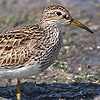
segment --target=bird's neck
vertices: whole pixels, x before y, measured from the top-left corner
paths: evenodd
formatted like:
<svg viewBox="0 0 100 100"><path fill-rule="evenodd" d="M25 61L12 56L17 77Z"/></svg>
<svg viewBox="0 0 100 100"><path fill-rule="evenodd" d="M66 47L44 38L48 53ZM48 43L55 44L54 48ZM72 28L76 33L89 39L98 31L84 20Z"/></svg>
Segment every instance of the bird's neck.
<svg viewBox="0 0 100 100"><path fill-rule="evenodd" d="M43 29L45 32L44 33L46 34L46 38L51 37L49 38L51 45L62 44L62 36L60 28L61 27L56 24L57 23L51 22L42 22L44 21L40 22L40 24L39 24Z"/></svg>
<svg viewBox="0 0 100 100"><path fill-rule="evenodd" d="M56 22L44 19L41 19L39 23L39 25L42 25L40 26L44 28L45 27L46 28L48 26L53 27L54 26L59 27Z"/></svg>
<svg viewBox="0 0 100 100"><path fill-rule="evenodd" d="M48 32L46 33L53 36L54 34L58 39L58 35L59 36L61 32L60 31L60 26L56 23L52 21L41 20L39 24L41 28L42 27L44 30L44 31Z"/></svg>

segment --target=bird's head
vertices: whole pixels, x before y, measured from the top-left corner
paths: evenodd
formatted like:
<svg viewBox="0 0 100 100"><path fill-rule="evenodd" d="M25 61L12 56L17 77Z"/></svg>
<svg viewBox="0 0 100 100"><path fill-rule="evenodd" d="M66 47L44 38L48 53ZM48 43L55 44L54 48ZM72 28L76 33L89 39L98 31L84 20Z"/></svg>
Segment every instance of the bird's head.
<svg viewBox="0 0 100 100"><path fill-rule="evenodd" d="M63 6L56 4L52 4L54 5L51 5L44 10L43 14L43 18L46 22L50 23L54 22L53 23L59 24L57 25L63 24L67 24L65 25L71 24L75 25L84 29L92 33L93 33L90 29L81 23L77 21L73 18L71 16L68 10L68 9Z"/></svg>

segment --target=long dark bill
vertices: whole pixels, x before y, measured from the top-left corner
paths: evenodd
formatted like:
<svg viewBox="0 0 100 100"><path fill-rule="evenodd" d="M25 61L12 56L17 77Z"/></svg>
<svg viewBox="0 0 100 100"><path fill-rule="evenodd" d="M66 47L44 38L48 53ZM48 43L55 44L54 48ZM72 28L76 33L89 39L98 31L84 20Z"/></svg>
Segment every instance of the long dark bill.
<svg viewBox="0 0 100 100"><path fill-rule="evenodd" d="M70 24L75 25L84 29L91 33L92 33L94 32L87 27L81 23L76 20L72 18L70 22Z"/></svg>

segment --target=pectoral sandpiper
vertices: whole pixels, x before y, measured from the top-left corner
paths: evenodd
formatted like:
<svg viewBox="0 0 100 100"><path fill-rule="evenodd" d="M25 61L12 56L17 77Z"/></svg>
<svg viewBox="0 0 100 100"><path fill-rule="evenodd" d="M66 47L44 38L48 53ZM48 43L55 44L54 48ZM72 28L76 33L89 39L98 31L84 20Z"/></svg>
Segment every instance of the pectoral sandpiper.
<svg viewBox="0 0 100 100"><path fill-rule="evenodd" d="M27 77L38 74L45 70L46 69L52 64L53 64L58 54L61 47L62 41L62 36L60 28L60 25L67 24L72 24L80 27L92 33L93 33L91 30L84 25L77 21L73 18L71 16L66 8L62 6L57 4L53 4L46 8L45 9L43 13L42 17L39 23L34 25L29 25L27 26L14 29L5 31L0 34L0 78L17 78L18 81L17 86L17 100L20 100L21 98L20 85L20 79L24 77Z"/></svg>

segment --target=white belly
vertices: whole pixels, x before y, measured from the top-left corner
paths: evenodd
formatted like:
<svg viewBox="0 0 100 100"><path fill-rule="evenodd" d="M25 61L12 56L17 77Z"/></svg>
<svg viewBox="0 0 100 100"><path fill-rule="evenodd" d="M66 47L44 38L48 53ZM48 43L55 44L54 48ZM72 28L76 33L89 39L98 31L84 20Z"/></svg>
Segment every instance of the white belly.
<svg viewBox="0 0 100 100"><path fill-rule="evenodd" d="M20 67L22 68L18 68L6 69L0 69L0 78L23 78L27 77L38 74L41 72L41 69L39 64L33 64L35 65Z"/></svg>

